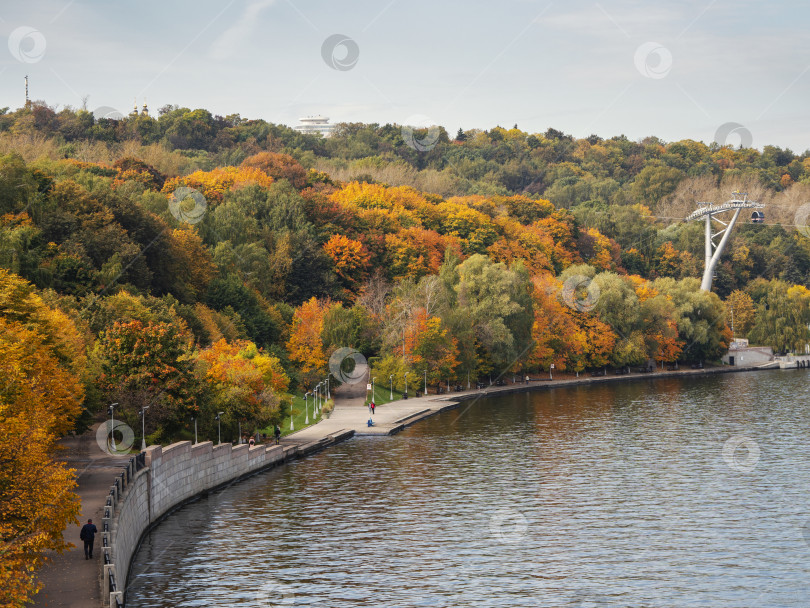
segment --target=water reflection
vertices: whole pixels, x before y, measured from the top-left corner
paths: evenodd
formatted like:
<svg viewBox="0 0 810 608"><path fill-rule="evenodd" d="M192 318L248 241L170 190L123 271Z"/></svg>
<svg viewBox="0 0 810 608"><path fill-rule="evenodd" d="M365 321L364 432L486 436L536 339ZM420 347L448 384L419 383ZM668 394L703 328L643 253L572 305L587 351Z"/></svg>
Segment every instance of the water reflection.
<svg viewBox="0 0 810 608"><path fill-rule="evenodd" d="M128 597L129 607L198 606L458 607L611 606L809 606L807 489L810 476L805 447L808 443L807 372L784 373L733 374L687 381L672 379L521 394L476 403L423 422L392 438L359 438L302 461L243 482L178 511L152 533L135 559ZM728 465L722 448L734 436L751 438L759 449L758 461L748 471Z"/></svg>

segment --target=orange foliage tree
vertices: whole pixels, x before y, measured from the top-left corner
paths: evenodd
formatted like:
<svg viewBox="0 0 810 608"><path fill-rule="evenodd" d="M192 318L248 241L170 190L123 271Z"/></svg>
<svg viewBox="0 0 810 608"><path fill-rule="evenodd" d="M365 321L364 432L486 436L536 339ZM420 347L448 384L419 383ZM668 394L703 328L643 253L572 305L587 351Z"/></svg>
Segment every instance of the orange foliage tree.
<svg viewBox="0 0 810 608"><path fill-rule="evenodd" d="M286 346L289 353L290 360L299 364L303 382L306 388L310 388L315 382L325 374L327 359L324 349L322 335L324 324L324 316L329 306L328 302L319 302L314 296L298 308L294 313L290 335Z"/></svg>
<svg viewBox="0 0 810 608"><path fill-rule="evenodd" d="M242 163L242 167L255 168L259 169L274 179L287 179L295 188L301 189L307 186L307 170L289 155L264 151L249 157Z"/></svg>
<svg viewBox="0 0 810 608"><path fill-rule="evenodd" d="M332 259L336 273L342 281L345 288L351 293L355 293L366 277L369 260L369 254L361 242L347 237L341 234L334 234L324 246L324 252Z"/></svg>
<svg viewBox="0 0 810 608"><path fill-rule="evenodd" d="M542 275L534 279L533 297L535 316L532 332L534 346L529 357L530 366L547 370L553 362L556 369L580 372L587 368L600 367L607 364L616 341L616 335L610 326L600 320L590 311L580 311L566 305L561 295L562 286L557 279L549 275Z"/></svg>
<svg viewBox="0 0 810 608"><path fill-rule="evenodd" d="M444 259L445 251L450 247L459 257L462 251L458 240L453 237L441 235L434 231L416 227L400 229L397 233L386 235L384 263L388 276L392 279L397 281L406 278L418 279L425 275L437 273Z"/></svg>
<svg viewBox="0 0 810 608"><path fill-rule="evenodd" d="M679 252L674 247L671 241L667 241L656 250L654 259L655 271L656 275L660 277L678 277L681 271L681 265L679 259Z"/></svg>
<svg viewBox="0 0 810 608"><path fill-rule="evenodd" d="M100 360L102 372L98 379L98 383L111 399L120 402L121 417L131 425L136 426L140 407L151 407L146 422L147 432L158 430L168 438L183 425L187 415L198 412L199 386L191 365L189 337L184 334L183 328L167 322L143 322L138 319L127 322L116 321L111 328L101 334L96 351Z"/></svg>
<svg viewBox="0 0 810 608"><path fill-rule="evenodd" d="M580 239L579 248L585 262L598 269L603 270L614 270L620 266L620 250L619 245L609 238L602 234L596 228L588 228L580 232Z"/></svg>
<svg viewBox="0 0 810 608"><path fill-rule="evenodd" d="M495 219L504 234L489 249L489 255L493 260L510 264L519 259L523 260L526 267L533 275L554 271L553 263L555 244L549 233L534 226L525 226L512 219L505 217Z"/></svg>

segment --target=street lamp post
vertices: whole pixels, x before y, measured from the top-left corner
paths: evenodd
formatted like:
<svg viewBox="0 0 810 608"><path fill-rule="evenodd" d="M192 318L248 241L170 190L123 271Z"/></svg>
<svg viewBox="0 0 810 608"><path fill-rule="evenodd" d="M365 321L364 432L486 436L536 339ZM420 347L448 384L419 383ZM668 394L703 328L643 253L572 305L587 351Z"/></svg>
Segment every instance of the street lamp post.
<svg viewBox="0 0 810 608"><path fill-rule="evenodd" d="M555 367L555 366L552 362L549 369L550 379L551 380L553 380L553 371Z"/></svg>
<svg viewBox="0 0 810 608"><path fill-rule="evenodd" d="M141 451L145 451L146 447L145 436L145 413L149 406L145 406L140 409L140 414L142 421L142 442Z"/></svg>
<svg viewBox="0 0 810 608"><path fill-rule="evenodd" d="M304 395L305 401L305 411L306 413L305 424L309 424L308 409L308 402L307 398L309 393L305 393Z"/></svg>
<svg viewBox="0 0 810 608"><path fill-rule="evenodd" d="M331 399L329 377L327 374L326 381L326 399Z"/></svg>
<svg viewBox="0 0 810 608"><path fill-rule="evenodd" d="M424 395L428 395L427 382L426 374L427 370L425 368L424 373Z"/></svg>
<svg viewBox="0 0 810 608"><path fill-rule="evenodd" d="M194 438L195 436L194 443L198 443L197 432L197 420L196 416L192 416L191 418L194 424Z"/></svg>
<svg viewBox="0 0 810 608"><path fill-rule="evenodd" d="M115 442L114 434L115 430L114 419L114 408L119 405L116 401L109 406L108 410L111 416L111 421L110 444L113 451L117 451L117 448Z"/></svg>
<svg viewBox="0 0 810 608"><path fill-rule="evenodd" d="M372 402L376 402L375 395L375 377L372 377Z"/></svg>
<svg viewBox="0 0 810 608"><path fill-rule="evenodd" d="M218 412L215 418L218 423L218 445L221 445L221 415L225 414L223 413L225 412Z"/></svg>
<svg viewBox="0 0 810 608"><path fill-rule="evenodd" d="M390 387L390 400L393 401L393 374L392 374L389 379L391 384Z"/></svg>
<svg viewBox="0 0 810 608"><path fill-rule="evenodd" d="M408 392L407 377L409 373L410 372L405 372L404 375L405 384L404 393L403 399L407 400L408 396Z"/></svg>

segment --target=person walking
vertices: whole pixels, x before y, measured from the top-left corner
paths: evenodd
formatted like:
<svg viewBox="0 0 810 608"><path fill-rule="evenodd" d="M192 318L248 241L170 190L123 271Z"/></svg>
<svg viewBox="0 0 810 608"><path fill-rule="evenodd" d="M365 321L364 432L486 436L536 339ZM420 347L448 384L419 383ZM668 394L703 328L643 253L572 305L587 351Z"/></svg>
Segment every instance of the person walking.
<svg viewBox="0 0 810 608"><path fill-rule="evenodd" d="M376 406L374 401L371 401L370 404L371 413L372 415L376 412L375 411Z"/></svg>
<svg viewBox="0 0 810 608"><path fill-rule="evenodd" d="M280 427L276 424L274 429L274 433L276 445L280 444L281 431Z"/></svg>
<svg viewBox="0 0 810 608"><path fill-rule="evenodd" d="M253 447L255 444L255 440L254 436L251 436L248 443L249 443L249 447Z"/></svg>
<svg viewBox="0 0 810 608"><path fill-rule="evenodd" d="M92 519L88 519L88 522L81 528L80 535L80 540L84 541L84 547L85 559L93 559L93 552L94 538L97 531L96 526L92 523Z"/></svg>

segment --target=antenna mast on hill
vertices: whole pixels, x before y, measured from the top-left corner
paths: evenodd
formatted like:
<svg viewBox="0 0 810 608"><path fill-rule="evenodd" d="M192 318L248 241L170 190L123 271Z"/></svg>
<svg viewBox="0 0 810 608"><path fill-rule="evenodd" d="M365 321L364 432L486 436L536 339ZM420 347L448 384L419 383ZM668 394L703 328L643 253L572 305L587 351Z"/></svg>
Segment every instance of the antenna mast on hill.
<svg viewBox="0 0 810 608"><path fill-rule="evenodd" d="M28 79L28 75L26 75L25 78L25 108L27 108L30 106L29 93Z"/></svg>
<svg viewBox="0 0 810 608"><path fill-rule="evenodd" d="M718 205L708 202L697 202L699 208L686 217L684 221L692 221L705 218L705 267L701 285L702 290L711 291L714 271L728 241L732 230L742 209L759 209L764 208L763 204L747 199L747 193L733 192L731 200ZM732 218L726 223L714 216L734 210ZM713 219L724 227L713 234L711 223ZM764 217L761 212L755 212L752 221L761 222ZM719 243L715 243L714 238L722 236Z"/></svg>

